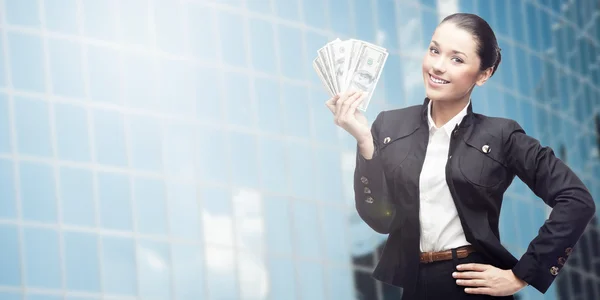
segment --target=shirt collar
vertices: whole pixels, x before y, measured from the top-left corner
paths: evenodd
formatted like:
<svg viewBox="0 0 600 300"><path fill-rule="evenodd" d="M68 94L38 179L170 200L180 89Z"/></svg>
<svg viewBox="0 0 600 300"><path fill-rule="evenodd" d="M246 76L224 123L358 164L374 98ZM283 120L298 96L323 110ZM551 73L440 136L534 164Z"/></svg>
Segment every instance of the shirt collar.
<svg viewBox="0 0 600 300"><path fill-rule="evenodd" d="M440 128L436 128L436 127L431 115L431 111L432 101L430 100L427 107L427 116L430 133L431 131L442 129L446 132L448 136L450 136L455 127L458 125L467 114L467 109L470 105L471 99L469 101L463 109L455 116L451 119L444 125Z"/></svg>

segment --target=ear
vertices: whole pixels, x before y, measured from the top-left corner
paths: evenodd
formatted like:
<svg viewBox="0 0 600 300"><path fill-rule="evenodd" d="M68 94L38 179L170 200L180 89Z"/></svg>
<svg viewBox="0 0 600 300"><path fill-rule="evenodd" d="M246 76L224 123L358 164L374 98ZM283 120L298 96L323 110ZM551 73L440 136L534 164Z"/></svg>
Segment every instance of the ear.
<svg viewBox="0 0 600 300"><path fill-rule="evenodd" d="M482 86L491 76L493 72L493 67L491 67L479 73L476 83L478 86Z"/></svg>

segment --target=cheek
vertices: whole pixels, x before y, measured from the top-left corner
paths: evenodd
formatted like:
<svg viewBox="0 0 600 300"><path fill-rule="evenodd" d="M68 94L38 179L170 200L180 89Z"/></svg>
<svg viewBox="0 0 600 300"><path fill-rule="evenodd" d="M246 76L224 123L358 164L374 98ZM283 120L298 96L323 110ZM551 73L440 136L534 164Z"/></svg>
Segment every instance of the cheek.
<svg viewBox="0 0 600 300"><path fill-rule="evenodd" d="M475 84L476 78L476 74L473 74L473 72L466 72L461 70L454 73L452 77L453 78L453 82L456 86L461 88L468 89L473 85Z"/></svg>

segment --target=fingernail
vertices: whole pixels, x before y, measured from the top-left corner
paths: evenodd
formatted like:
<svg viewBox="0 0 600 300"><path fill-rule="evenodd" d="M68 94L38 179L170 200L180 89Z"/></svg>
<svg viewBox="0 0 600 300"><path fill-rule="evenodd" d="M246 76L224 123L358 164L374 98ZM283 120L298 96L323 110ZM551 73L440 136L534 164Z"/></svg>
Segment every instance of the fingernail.
<svg viewBox="0 0 600 300"><path fill-rule="evenodd" d="M451 276L456 277L457 275L457 273L455 272L451 274L453 275Z"/></svg>

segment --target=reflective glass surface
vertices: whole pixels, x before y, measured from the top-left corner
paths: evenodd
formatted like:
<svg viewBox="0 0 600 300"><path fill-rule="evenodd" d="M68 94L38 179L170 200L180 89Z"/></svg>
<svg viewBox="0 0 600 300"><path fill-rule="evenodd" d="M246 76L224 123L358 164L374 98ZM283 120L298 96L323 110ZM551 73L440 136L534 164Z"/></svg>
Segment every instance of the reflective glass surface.
<svg viewBox="0 0 600 300"><path fill-rule="evenodd" d="M324 103L328 97L311 64L319 47L336 38L357 38L384 46L390 54L366 117L372 122L379 111L421 104L424 96L420 62L439 21L452 12L472 12L484 17L495 30L502 52L502 62L494 78L471 94L475 112L513 119L578 173L599 202L600 195L600 4L591 0L401 0L103 0L0 0L0 293L0 299L115 300L261 299L286 300L351 299L398 300L403 290L375 281L371 276L387 237L370 229L355 212L352 184L356 141L336 126ZM595 219L576 246L567 266L544 296L529 286L517 295L520 300L549 299L600 299L600 230ZM500 220L501 241L514 256L522 255L551 210L517 177L505 195Z"/></svg>

